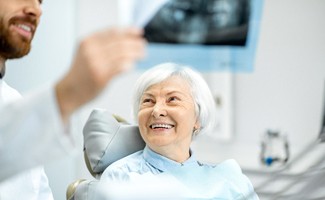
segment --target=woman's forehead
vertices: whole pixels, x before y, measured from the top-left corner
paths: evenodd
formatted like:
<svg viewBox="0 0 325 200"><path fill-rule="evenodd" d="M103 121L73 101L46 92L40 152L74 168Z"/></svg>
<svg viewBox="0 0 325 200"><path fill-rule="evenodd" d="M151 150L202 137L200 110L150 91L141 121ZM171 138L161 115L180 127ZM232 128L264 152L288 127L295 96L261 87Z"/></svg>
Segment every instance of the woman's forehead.
<svg viewBox="0 0 325 200"><path fill-rule="evenodd" d="M177 91L181 91L185 93L190 93L190 86L188 82L188 81L181 77L177 76L172 76L158 83L156 83L148 87L145 91L145 93L151 91L158 90L162 90L168 92Z"/></svg>

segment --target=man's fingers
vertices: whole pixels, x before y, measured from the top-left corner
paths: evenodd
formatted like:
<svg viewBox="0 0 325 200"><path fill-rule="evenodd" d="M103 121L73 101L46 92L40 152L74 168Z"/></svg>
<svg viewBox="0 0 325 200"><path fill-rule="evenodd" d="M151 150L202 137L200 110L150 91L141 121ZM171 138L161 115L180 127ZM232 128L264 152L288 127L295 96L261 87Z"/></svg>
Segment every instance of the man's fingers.
<svg viewBox="0 0 325 200"><path fill-rule="evenodd" d="M132 28L128 28L124 29L120 28L116 28L105 30L97 34L101 34L101 36L107 39L119 39L127 37L134 38L143 38L144 32L142 29L133 27Z"/></svg>

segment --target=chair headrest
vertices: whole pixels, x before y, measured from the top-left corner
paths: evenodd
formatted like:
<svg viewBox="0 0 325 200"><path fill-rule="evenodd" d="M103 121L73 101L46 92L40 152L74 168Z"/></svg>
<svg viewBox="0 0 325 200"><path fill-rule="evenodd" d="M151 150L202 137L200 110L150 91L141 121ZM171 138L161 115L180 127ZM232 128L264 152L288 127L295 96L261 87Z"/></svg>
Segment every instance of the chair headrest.
<svg viewBox="0 0 325 200"><path fill-rule="evenodd" d="M114 115L106 110L102 109L94 109L91 113L85 125L83 130L84 142L84 151L85 159L88 169L93 176L95 176L102 173L109 165L118 160L137 151L141 150L145 147L145 143L142 138L139 132L138 126L134 125L127 124L126 121L119 117Z"/></svg>

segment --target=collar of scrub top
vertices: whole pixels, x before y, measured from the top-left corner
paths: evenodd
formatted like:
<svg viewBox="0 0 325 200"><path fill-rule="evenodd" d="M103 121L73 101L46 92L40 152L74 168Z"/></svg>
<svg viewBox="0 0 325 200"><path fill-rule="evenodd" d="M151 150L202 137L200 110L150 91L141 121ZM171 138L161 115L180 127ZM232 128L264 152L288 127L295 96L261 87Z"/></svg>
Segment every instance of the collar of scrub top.
<svg viewBox="0 0 325 200"><path fill-rule="evenodd" d="M198 161L195 158L192 151L190 149L190 158L184 162L183 163L179 163L177 162L160 155L153 151L147 146L144 148L143 155L143 156L146 162L147 162L153 167L157 169L162 172L170 171L178 168L184 166L198 166L200 165Z"/></svg>

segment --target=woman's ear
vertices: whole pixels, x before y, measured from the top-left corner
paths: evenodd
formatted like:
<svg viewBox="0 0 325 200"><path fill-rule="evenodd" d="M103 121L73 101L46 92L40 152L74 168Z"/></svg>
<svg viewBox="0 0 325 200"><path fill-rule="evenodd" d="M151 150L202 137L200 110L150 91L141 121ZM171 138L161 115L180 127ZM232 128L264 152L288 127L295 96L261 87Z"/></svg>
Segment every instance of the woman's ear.
<svg viewBox="0 0 325 200"><path fill-rule="evenodd" d="M194 125L194 130L199 130L201 127L201 125L198 119L197 119L195 124Z"/></svg>

